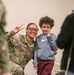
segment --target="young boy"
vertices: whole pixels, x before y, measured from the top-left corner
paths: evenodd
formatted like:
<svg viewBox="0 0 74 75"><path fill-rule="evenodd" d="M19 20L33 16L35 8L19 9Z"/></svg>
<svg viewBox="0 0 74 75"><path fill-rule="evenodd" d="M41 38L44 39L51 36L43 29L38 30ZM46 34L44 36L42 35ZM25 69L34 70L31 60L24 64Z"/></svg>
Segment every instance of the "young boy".
<svg viewBox="0 0 74 75"><path fill-rule="evenodd" d="M36 39L36 45L34 55L34 60L33 64L35 69L37 69L37 74L40 75L51 75L52 70L54 65L55 56L57 53L58 46L57 48L56 43L56 36L55 35L51 33L51 30L54 25L54 20L47 16L45 16L41 18L39 22L39 25L42 31L42 35L41 33Z"/></svg>

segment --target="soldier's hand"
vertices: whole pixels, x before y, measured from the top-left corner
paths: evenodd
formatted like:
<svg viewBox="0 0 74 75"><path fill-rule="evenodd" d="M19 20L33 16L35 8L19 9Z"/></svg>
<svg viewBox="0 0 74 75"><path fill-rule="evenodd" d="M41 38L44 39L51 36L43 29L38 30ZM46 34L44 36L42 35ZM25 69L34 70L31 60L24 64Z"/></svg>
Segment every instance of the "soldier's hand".
<svg viewBox="0 0 74 75"><path fill-rule="evenodd" d="M24 29L23 24L20 26L15 27L15 29L13 30L16 34L17 33L21 30Z"/></svg>

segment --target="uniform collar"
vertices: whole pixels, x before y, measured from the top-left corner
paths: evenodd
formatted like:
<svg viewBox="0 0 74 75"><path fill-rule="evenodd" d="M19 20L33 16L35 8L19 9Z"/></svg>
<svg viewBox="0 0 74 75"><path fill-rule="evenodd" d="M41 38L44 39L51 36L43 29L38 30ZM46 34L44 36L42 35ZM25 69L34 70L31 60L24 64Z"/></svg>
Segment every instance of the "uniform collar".
<svg viewBox="0 0 74 75"><path fill-rule="evenodd" d="M25 34L25 43L29 46L35 45L34 44L34 39L33 42L31 45L27 40L27 38Z"/></svg>

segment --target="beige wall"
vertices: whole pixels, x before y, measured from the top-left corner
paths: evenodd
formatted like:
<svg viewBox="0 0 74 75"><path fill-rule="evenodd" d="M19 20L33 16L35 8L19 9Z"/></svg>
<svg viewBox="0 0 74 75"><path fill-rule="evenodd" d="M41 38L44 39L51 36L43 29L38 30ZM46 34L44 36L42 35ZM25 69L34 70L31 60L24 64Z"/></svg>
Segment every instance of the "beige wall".
<svg viewBox="0 0 74 75"><path fill-rule="evenodd" d="M55 25L53 29L52 30L53 33L57 35L59 33L60 29L60 27L64 19L67 14L71 13L71 12L74 8L74 0L3 0L4 3L6 7L7 13L7 24L6 29L7 31L11 31L15 26L20 26L18 25L24 24L25 28L27 24L31 22L35 22L38 26L38 22L41 17L47 15L54 19L55 21ZM36 75L36 71L33 70L32 63L32 59L26 67L26 70L25 71L26 75ZM62 55L61 51L58 51L58 55L56 57L56 62L60 62L61 56ZM19 33L25 34L25 30L23 30ZM42 31L39 31L39 35L41 32Z"/></svg>

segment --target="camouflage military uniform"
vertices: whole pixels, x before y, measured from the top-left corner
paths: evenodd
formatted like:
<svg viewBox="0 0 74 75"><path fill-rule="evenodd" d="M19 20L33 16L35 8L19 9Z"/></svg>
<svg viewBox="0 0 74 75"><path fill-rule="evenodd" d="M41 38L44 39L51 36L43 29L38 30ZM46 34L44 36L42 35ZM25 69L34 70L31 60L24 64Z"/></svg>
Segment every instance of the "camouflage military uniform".
<svg viewBox="0 0 74 75"><path fill-rule="evenodd" d="M5 35L0 27L0 68L4 71L10 71L9 65L8 62L9 64L9 59L8 50L7 43Z"/></svg>
<svg viewBox="0 0 74 75"><path fill-rule="evenodd" d="M26 37L26 36L18 34L19 35L15 35L9 38L9 42L10 52L10 57L11 61L12 61L19 65L23 68L23 72L24 74L24 69L25 65L29 62L29 59L30 61L33 56L34 44L34 42L31 44L28 43Z"/></svg>
<svg viewBox="0 0 74 75"><path fill-rule="evenodd" d="M10 70L9 63L9 57L8 52L7 39L5 35L4 26L6 25L5 16L6 13L5 8L2 2L1 1L1 0L0 1L0 70L2 70L4 72L8 72ZM0 73L0 75L1 75L1 74Z"/></svg>

